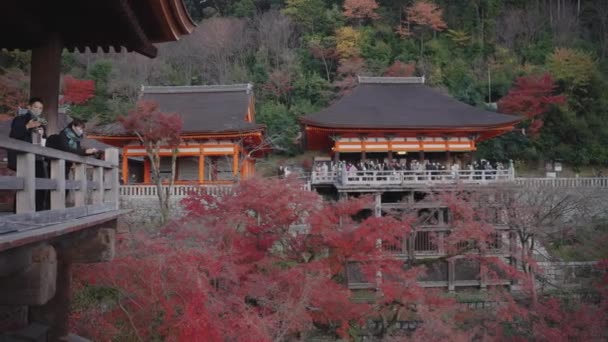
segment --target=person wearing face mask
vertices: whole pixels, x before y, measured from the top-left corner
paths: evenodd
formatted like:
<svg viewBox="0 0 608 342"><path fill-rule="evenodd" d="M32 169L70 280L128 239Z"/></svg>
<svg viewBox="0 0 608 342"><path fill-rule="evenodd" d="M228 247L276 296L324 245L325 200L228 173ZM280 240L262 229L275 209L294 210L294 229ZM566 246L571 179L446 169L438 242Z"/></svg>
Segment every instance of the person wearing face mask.
<svg viewBox="0 0 608 342"><path fill-rule="evenodd" d="M44 128L45 120L40 116L44 107L42 98L34 97L29 100L26 113L16 116L11 123L11 130L9 134L9 138L17 139L25 142L43 145L45 136ZM36 190L36 211L48 209L48 191L44 190ZM43 157L37 155L35 163L35 172L36 178L48 178L46 163ZM8 162L8 168L15 171L17 162L17 151L8 150L7 156Z"/></svg>
<svg viewBox="0 0 608 342"><path fill-rule="evenodd" d="M84 130L86 125L86 121L79 119L73 119L67 127L66 127L57 135L50 136L46 146L52 148L84 156L97 154L98 150L94 148L90 148L86 149L81 146L81 141L84 135ZM72 163L66 163L66 177L70 169Z"/></svg>

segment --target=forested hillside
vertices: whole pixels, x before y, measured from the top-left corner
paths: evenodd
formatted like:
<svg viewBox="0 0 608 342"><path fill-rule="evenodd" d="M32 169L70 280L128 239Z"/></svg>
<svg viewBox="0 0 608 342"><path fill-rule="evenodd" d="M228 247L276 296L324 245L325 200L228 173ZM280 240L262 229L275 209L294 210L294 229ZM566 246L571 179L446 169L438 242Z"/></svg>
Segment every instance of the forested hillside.
<svg viewBox="0 0 608 342"><path fill-rule="evenodd" d="M608 0L379 0L264 0L212 1L186 0L191 14L199 24L195 32L180 42L162 45L158 58L152 60L133 54L91 54L65 53L63 62L64 82L64 102L74 116L111 121L134 105L141 85L191 85L253 82L256 87L258 121L267 124L271 135L278 135L277 152L295 153L293 142L298 131L297 117L321 109L356 83L356 75L425 76L430 85L443 89L457 99L479 107L498 102L498 110L518 113L528 117L519 130L481 146L480 154L489 158L504 159L511 158L530 161L561 159L574 166L608 165ZM0 112L11 114L26 99L29 54L25 52L1 52L0 57Z"/></svg>

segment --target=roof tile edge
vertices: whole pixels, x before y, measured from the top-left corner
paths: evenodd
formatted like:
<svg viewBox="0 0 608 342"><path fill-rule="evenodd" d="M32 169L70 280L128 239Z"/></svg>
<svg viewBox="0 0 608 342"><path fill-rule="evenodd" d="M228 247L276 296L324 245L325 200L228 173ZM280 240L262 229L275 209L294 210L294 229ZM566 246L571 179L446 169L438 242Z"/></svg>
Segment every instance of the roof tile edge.
<svg viewBox="0 0 608 342"><path fill-rule="evenodd" d="M378 77L358 76L358 80L359 84L425 84L425 76L419 77Z"/></svg>
<svg viewBox="0 0 608 342"><path fill-rule="evenodd" d="M249 82L244 84L216 85L208 85L186 86L142 86L141 91L142 94L158 94L181 93L199 93L222 92L245 92L249 95L253 90L253 85Z"/></svg>

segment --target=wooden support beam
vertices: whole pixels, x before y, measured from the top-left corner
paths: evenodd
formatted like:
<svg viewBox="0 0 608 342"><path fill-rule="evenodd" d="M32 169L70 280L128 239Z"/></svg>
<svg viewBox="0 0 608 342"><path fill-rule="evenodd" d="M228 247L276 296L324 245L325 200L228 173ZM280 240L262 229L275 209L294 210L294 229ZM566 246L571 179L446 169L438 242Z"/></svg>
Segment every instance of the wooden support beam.
<svg viewBox="0 0 608 342"><path fill-rule="evenodd" d="M51 201L50 206L51 210L65 209L66 196L65 161L63 160L51 160L50 164L51 168L51 178L55 180L57 186L55 190L51 191Z"/></svg>
<svg viewBox="0 0 608 342"><path fill-rule="evenodd" d="M0 253L0 277L10 275L22 269L29 267L32 261L32 248L16 248Z"/></svg>
<svg viewBox="0 0 608 342"><path fill-rule="evenodd" d="M61 261L71 263L93 263L111 261L115 255L115 238L116 228L100 228L93 231L85 231L76 237L63 239L58 242L55 246ZM106 225L100 225L103 227Z"/></svg>
<svg viewBox="0 0 608 342"><path fill-rule="evenodd" d="M42 305L46 303L55 295L56 287L57 265L57 257L54 247L47 245L43 245L33 249L31 253L31 264L26 268L17 273L0 278L0 305Z"/></svg>
<svg viewBox="0 0 608 342"><path fill-rule="evenodd" d="M0 190L23 190L24 185L24 181L23 178L11 176L0 176Z"/></svg>
<svg viewBox="0 0 608 342"><path fill-rule="evenodd" d="M205 157L202 153L199 157L198 170L198 174L199 184L203 184L204 182L204 173L205 161Z"/></svg>
<svg viewBox="0 0 608 342"><path fill-rule="evenodd" d="M63 47L59 34L51 33L45 40L45 45L32 49L31 66L30 97L41 97L44 102L44 115L48 122L47 130L47 134L54 134L59 132L58 121L58 108L61 66L61 59Z"/></svg>

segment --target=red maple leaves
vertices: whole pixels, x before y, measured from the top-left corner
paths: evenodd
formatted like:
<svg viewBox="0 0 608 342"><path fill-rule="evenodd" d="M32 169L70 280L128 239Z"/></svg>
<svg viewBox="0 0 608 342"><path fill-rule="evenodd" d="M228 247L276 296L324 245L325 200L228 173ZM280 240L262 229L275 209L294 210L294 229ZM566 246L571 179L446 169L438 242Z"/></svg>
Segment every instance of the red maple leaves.
<svg viewBox="0 0 608 342"><path fill-rule="evenodd" d="M154 144L158 143L170 145L174 145L179 144L183 122L179 114L175 113L169 113L161 112L158 104L152 101L145 100L138 102L135 109L130 112L128 116L118 118L125 129L138 135L144 144Z"/></svg>
<svg viewBox="0 0 608 342"><path fill-rule="evenodd" d="M555 104L564 104L567 98L563 95L555 95L556 85L549 73L544 75L519 77L516 81L514 87L498 103L499 111L523 115L532 121L529 129L532 134L537 134L543 126L543 121L540 116L545 113Z"/></svg>
<svg viewBox="0 0 608 342"><path fill-rule="evenodd" d="M382 245L398 243L417 229L412 223L417 219L407 214L358 220L355 215L372 203L367 197L332 203L324 202L316 193L305 191L295 179L252 179L242 183L233 193L220 198L195 193L182 202L188 215L181 221L170 224L155 235L133 236L122 243L122 256L113 262L79 269L78 277L96 285L111 286L120 292L119 300L103 312L75 313L73 324L78 331L97 340L111 339L119 333L140 340L162 339L169 341L270 341L303 339L314 329L345 338L349 338L349 329L377 322L381 327L372 331L380 337L404 338L395 326L400 321L421 322L410 336L414 340L454 341L508 339L512 331L541 338L544 334L558 340L582 336L581 325L594 329L602 324L604 315L595 308L586 308L598 318L577 323L573 315L580 312L566 310L554 301L541 300L532 305L522 304L500 286L487 288L488 298L501 303L494 311L473 311L466 309L440 291L422 288L417 281L425 274L427 267L406 263L387 254ZM451 209L461 233L449 234L446 243L455 246L463 240L472 241L481 248L491 240L490 225L478 222L480 210L455 197L446 197L440 200ZM497 257L486 257L478 253L462 253L448 248L450 257L477 263L488 283L507 274L508 279L518 279L518 270ZM372 289L367 300L354 300L347 284L354 281L367 282Z"/></svg>
<svg viewBox="0 0 608 342"><path fill-rule="evenodd" d="M78 105L84 104L89 100L94 97L95 89L95 82L92 80L80 80L68 75L63 78L63 102Z"/></svg>

